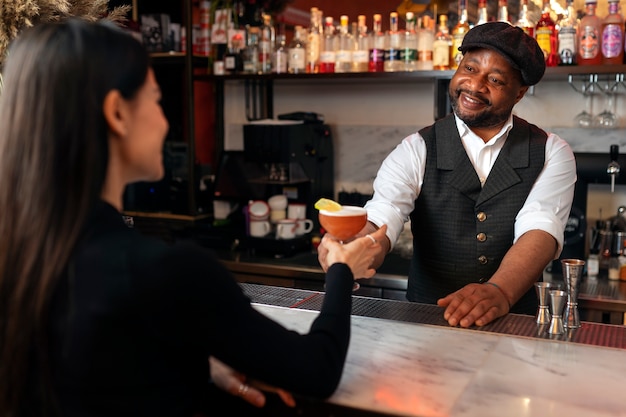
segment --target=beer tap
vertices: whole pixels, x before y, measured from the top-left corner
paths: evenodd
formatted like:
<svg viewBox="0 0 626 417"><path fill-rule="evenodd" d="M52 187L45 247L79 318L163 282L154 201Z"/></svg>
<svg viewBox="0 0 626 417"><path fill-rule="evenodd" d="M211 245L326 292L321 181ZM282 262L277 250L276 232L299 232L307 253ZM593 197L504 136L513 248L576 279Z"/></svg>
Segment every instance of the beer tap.
<svg viewBox="0 0 626 417"><path fill-rule="evenodd" d="M610 145L610 156L611 160L607 167L607 173L610 177L611 185L611 193L615 192L614 191L616 177L620 174L620 166L617 161L619 156L619 145Z"/></svg>

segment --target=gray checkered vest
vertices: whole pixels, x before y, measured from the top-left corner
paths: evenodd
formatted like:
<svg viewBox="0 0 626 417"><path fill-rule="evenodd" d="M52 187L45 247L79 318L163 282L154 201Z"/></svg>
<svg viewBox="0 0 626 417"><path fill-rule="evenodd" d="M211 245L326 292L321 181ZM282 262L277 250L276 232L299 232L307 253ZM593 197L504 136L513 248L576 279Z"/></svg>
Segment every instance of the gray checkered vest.
<svg viewBox="0 0 626 417"><path fill-rule="evenodd" d="M544 164L547 133L517 117L513 118L513 126L503 147L483 187L463 147L453 114L420 131L426 143L427 153L423 186L411 216L414 250L409 276L407 297L410 301L434 303L440 298L470 283L486 282L498 268L505 254L511 246L514 238L514 222ZM535 314L537 307L535 291L532 287L512 308L511 312Z"/></svg>

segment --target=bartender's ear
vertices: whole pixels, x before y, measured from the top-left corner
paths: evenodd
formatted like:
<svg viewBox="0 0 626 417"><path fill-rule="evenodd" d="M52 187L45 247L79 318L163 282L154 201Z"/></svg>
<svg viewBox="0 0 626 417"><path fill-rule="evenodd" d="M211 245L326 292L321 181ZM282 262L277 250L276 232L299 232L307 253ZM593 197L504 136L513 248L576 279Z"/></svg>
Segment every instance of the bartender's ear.
<svg viewBox="0 0 626 417"><path fill-rule="evenodd" d="M111 132L118 136L125 136L127 133L127 116L126 118L127 103L118 90L110 90L105 97L103 105L103 113Z"/></svg>
<svg viewBox="0 0 626 417"><path fill-rule="evenodd" d="M528 90L529 88L529 86L524 85L522 86L521 86L518 92L518 94L516 98L515 103L516 104L522 99Z"/></svg>

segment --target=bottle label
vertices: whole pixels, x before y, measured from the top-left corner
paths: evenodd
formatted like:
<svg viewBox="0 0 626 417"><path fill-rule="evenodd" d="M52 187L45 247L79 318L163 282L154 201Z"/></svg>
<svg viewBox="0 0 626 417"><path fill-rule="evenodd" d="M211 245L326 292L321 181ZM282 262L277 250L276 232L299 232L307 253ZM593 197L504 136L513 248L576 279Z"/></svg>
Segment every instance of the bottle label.
<svg viewBox="0 0 626 417"><path fill-rule="evenodd" d="M453 35L452 58L452 62L457 68L460 63L462 59L463 55L458 49L459 46L461 46L465 33L461 34L457 34Z"/></svg>
<svg viewBox="0 0 626 417"><path fill-rule="evenodd" d="M289 48L288 65L289 69L300 70L305 70L305 50L302 48Z"/></svg>
<svg viewBox="0 0 626 417"><path fill-rule="evenodd" d="M391 49L386 49L384 52L384 61L399 61L400 59L400 51L399 49L389 48Z"/></svg>
<svg viewBox="0 0 626 417"><path fill-rule="evenodd" d="M620 55L623 42L623 36L622 31L619 25L613 24L609 24L604 27L602 35L602 53L604 57L608 58L612 58L616 57Z"/></svg>
<svg viewBox="0 0 626 417"><path fill-rule="evenodd" d="M372 62L383 62L384 60L385 51L381 49L375 48L369 50L369 61Z"/></svg>
<svg viewBox="0 0 626 417"><path fill-rule="evenodd" d="M406 48L401 50L400 51L400 60L404 62L418 61L417 60L418 53L417 49Z"/></svg>
<svg viewBox="0 0 626 417"><path fill-rule="evenodd" d="M320 50L320 38L319 34L309 33L308 35L306 48L307 52L307 58L308 62L316 62L319 60Z"/></svg>
<svg viewBox="0 0 626 417"><path fill-rule="evenodd" d="M422 50L418 51L418 61L423 62L432 62L433 60L433 51L431 50Z"/></svg>
<svg viewBox="0 0 626 417"><path fill-rule="evenodd" d="M582 26L581 29L579 52L580 57L584 59L592 59L596 57L600 52L599 44L600 42L599 35L597 29L593 26Z"/></svg>
<svg viewBox="0 0 626 417"><path fill-rule="evenodd" d="M320 62L329 63L334 63L335 61L335 52L333 51L324 51L320 52Z"/></svg>
<svg viewBox="0 0 626 417"><path fill-rule="evenodd" d="M363 63L367 63L369 60L369 51L365 50L356 50L352 52L353 62Z"/></svg>
<svg viewBox="0 0 626 417"><path fill-rule="evenodd" d="M449 45L447 41L443 40L433 42L433 65L436 67L448 67L450 63Z"/></svg>
<svg viewBox="0 0 626 417"><path fill-rule="evenodd" d="M336 62L347 63L353 62L352 61L352 51L346 50L337 50L336 53L335 58Z"/></svg>
<svg viewBox="0 0 626 417"><path fill-rule="evenodd" d="M552 54L551 39L552 31L548 28L539 28L536 32L536 40L538 44L542 50L544 54L544 58L546 59Z"/></svg>
<svg viewBox="0 0 626 417"><path fill-rule="evenodd" d="M560 30L558 36L558 52L561 64L574 64L574 57L576 50L575 42L576 40L576 32L574 28L567 27Z"/></svg>

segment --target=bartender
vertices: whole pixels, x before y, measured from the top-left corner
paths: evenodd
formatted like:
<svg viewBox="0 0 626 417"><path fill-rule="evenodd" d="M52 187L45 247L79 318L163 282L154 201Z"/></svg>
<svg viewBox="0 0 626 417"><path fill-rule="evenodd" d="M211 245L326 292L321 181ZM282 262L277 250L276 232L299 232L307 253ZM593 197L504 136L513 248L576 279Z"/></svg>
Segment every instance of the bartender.
<svg viewBox="0 0 626 417"><path fill-rule="evenodd" d="M374 181L372 199L365 204L369 221L361 234L369 233L384 224L388 225L387 236L373 265L378 268L397 240L406 221L410 220L413 239L413 254L408 277L407 297L409 301L436 304L444 307L444 317L451 326L482 326L510 312L535 315L538 304L533 283L541 280L543 271L549 262L559 257L563 244L564 230L572 204L576 174L575 158L570 146L561 138L513 115L513 108L524 96L529 88L540 81L545 71L544 54L535 40L520 29L503 22L491 22L474 27L466 35L459 49L464 56L450 82L449 95L453 113L404 139L384 160ZM323 269L327 269L324 241L333 237L326 235L321 243L318 257Z"/></svg>

